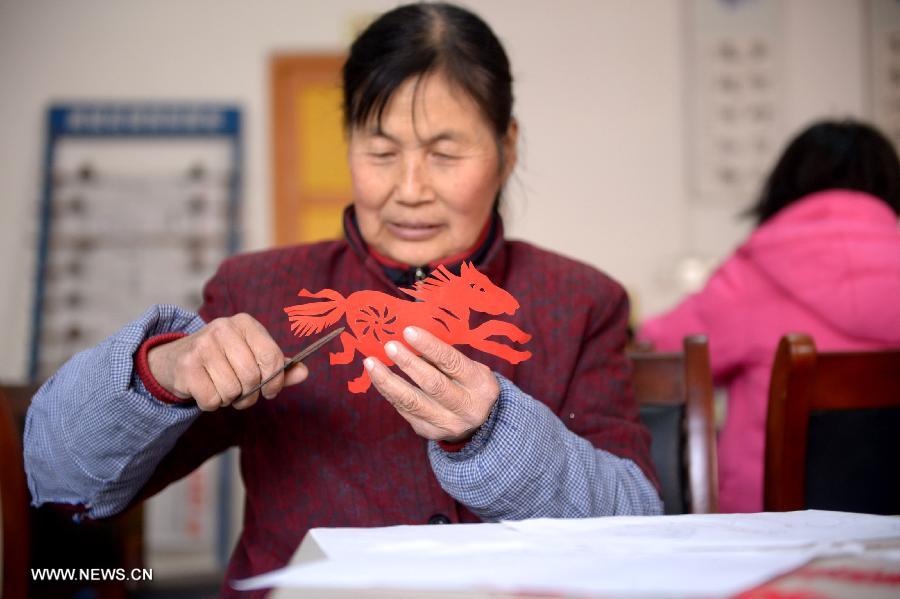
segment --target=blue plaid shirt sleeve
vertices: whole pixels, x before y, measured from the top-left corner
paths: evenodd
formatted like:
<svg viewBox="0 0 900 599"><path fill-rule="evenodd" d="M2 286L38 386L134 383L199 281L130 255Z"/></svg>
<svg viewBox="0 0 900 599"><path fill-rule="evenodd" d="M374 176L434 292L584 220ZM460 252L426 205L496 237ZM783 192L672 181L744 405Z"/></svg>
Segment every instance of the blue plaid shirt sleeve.
<svg viewBox="0 0 900 599"><path fill-rule="evenodd" d="M155 399L144 387L134 370L134 355L144 340L162 333L175 332L194 333L205 325L200 316L172 305L158 305L150 308L137 320L127 325L98 345L74 356L45 382L34 397L27 415L24 437L24 458L29 488L35 506L46 503L81 504L94 519L110 516L124 509L150 477L156 466L200 413L197 407L165 404Z"/></svg>
<svg viewBox="0 0 900 599"><path fill-rule="evenodd" d="M617 515L657 515L663 513L662 503L654 487L635 463L594 447L586 440L571 432L547 406L526 394L504 377L496 375L500 385L500 395L489 418L465 447L458 452L446 452L433 441L427 444L431 465L444 490L486 521L513 520L538 517L572 518Z"/></svg>

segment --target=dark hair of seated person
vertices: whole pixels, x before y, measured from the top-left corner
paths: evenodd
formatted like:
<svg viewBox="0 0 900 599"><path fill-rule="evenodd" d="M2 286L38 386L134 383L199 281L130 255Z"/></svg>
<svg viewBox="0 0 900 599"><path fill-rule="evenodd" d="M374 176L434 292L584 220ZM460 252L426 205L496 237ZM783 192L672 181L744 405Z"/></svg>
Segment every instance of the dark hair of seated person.
<svg viewBox="0 0 900 599"><path fill-rule="evenodd" d="M804 130L789 143L764 185L760 198L745 214L756 219L758 225L763 223L790 204L810 194L830 189L845 189L865 192L884 201L896 214L900 214L900 161L890 141L874 127L863 123L847 120L818 122Z"/></svg>
<svg viewBox="0 0 900 599"><path fill-rule="evenodd" d="M344 124L347 130L372 124L380 130L382 114L395 91L412 76L421 81L424 76L436 72L442 73L450 83L457 86L473 100L492 129L500 152L500 166L502 171L504 158L501 140L507 133L512 121L513 91L509 60L501 44L489 26L478 16L459 7L442 3L422 3L401 6L386 13L366 29L352 44L348 58L343 68ZM495 210L499 205L502 188L495 199Z"/></svg>

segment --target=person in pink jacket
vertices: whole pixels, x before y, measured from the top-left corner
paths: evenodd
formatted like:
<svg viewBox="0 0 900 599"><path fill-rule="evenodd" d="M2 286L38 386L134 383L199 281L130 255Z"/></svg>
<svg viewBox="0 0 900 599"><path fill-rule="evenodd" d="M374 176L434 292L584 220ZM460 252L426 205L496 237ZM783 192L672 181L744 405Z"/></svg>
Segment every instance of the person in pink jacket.
<svg viewBox="0 0 900 599"><path fill-rule="evenodd" d="M721 512L762 511L764 450L768 387L778 339L788 332L808 332L821 350L866 350L900 346L900 163L889 141L871 126L852 122L820 122L805 130L789 144L767 181L760 199L749 212L759 223L749 238L718 268L701 291L687 298L671 311L644 322L637 337L652 342L658 351L679 350L685 334L704 333L709 339L714 383L728 388L727 416L717 442Z"/></svg>

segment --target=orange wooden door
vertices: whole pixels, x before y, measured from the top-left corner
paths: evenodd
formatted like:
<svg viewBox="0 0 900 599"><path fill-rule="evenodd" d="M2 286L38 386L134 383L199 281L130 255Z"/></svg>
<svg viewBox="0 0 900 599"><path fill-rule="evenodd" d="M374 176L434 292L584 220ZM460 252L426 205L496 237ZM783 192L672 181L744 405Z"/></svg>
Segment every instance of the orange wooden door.
<svg viewBox="0 0 900 599"><path fill-rule="evenodd" d="M272 89L273 187L274 192L273 221L274 245L285 245L337 238L342 235L341 215L344 207L351 202L351 186L347 160L347 148L342 123L341 68L345 58L343 54L286 54L273 57L270 68Z"/></svg>

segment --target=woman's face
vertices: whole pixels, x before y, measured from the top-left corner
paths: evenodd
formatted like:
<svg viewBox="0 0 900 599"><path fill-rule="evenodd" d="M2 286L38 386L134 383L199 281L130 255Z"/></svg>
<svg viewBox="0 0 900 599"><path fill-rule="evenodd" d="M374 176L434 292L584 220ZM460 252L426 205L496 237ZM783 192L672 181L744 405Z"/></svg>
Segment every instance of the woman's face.
<svg viewBox="0 0 900 599"><path fill-rule="evenodd" d="M380 130L374 121L350 131L349 160L357 219L363 239L379 253L404 264L423 265L466 251L473 246L490 217L496 195L515 164L516 127L514 123L502 141L504 156L502 163L493 131L472 99L457 87L451 86L441 72L422 77L416 90L415 78L406 81L396 92L385 107Z"/></svg>

